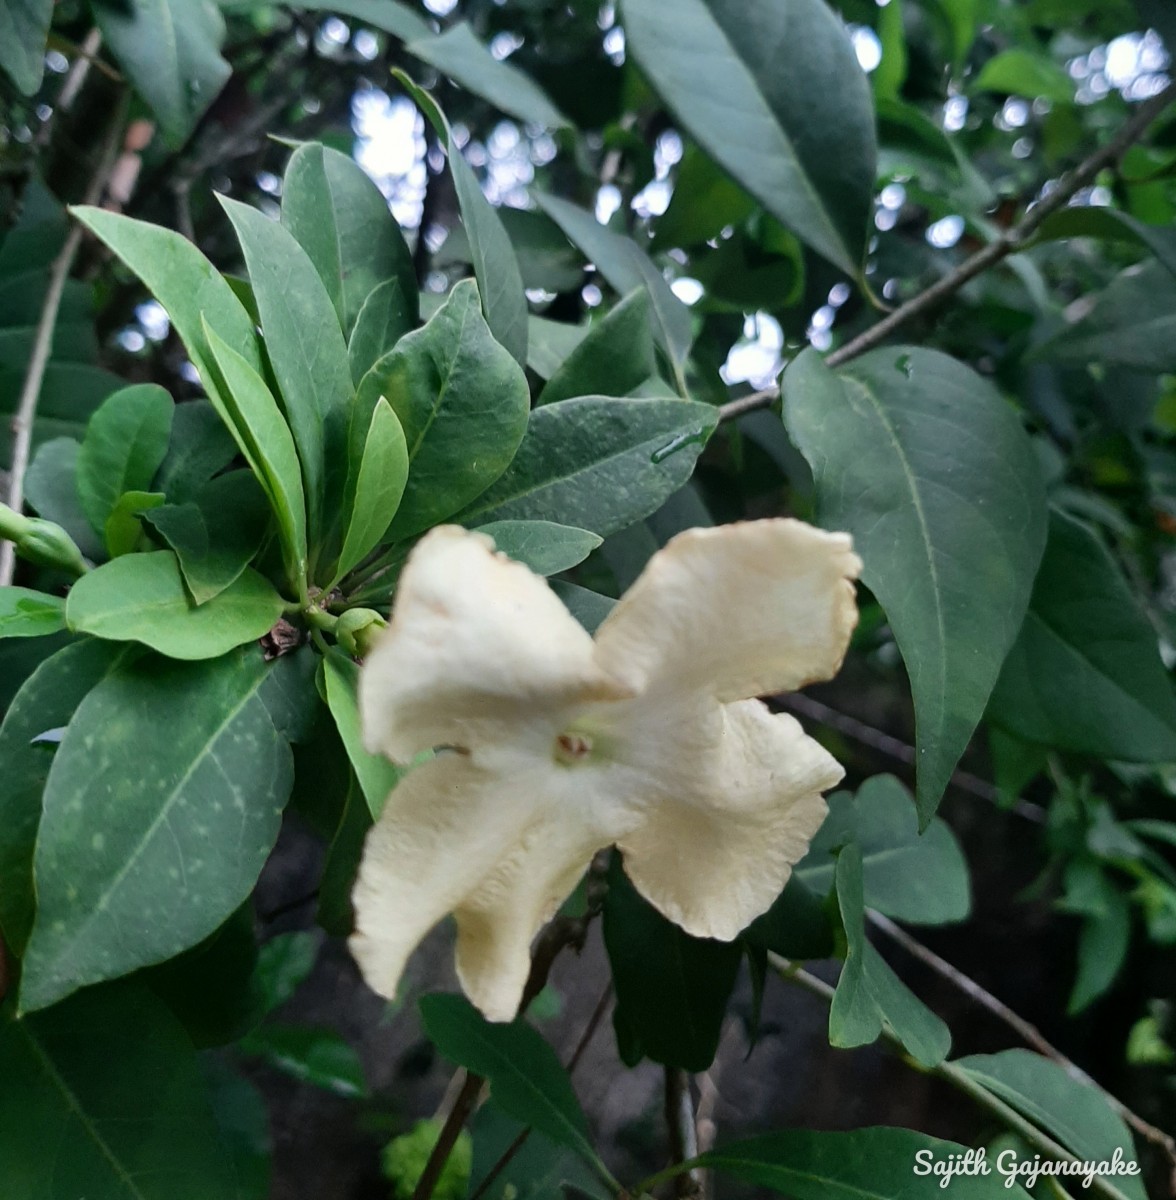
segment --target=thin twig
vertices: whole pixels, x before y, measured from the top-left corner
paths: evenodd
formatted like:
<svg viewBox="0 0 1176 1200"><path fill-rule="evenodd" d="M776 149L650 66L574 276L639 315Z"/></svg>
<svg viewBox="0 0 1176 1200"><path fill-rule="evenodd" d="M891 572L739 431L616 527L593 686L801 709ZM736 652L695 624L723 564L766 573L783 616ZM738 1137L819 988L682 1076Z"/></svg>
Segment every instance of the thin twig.
<svg viewBox="0 0 1176 1200"><path fill-rule="evenodd" d="M50 267L48 284L35 331L32 349L11 425L13 440L6 502L17 514L23 510L24 483L30 460L33 428L65 286L82 240L84 228L75 222L71 227L59 252ZM107 132L98 163L86 191L84 203L91 205L99 203L105 192L108 179L117 159L126 107L125 102L120 104ZM4 540L0 545L0 586L11 585L15 568L14 545Z"/></svg>
<svg viewBox="0 0 1176 1200"><path fill-rule="evenodd" d="M939 280L826 358L827 366L836 367L878 346L900 327L937 306L973 279L1007 257L1025 248L1046 218L1063 207L1084 187L1092 183L1104 168L1115 165L1176 97L1176 84L1169 84L1164 90L1143 103L1113 138L1061 179L1028 208L1022 220L968 258ZM770 389L723 404L719 410L719 421L730 420L754 409L767 407L778 398L778 390Z"/></svg>
<svg viewBox="0 0 1176 1200"><path fill-rule="evenodd" d="M685 1163L698 1157L697 1127L689 1075L680 1068L666 1067L664 1072L665 1080L665 1114L670 1136L671 1162ZM695 1200L702 1195L701 1173L697 1168L684 1170L674 1178L674 1195L685 1200Z"/></svg>
<svg viewBox="0 0 1176 1200"><path fill-rule="evenodd" d="M1012 1029L1028 1045L1061 1067L1075 1080L1098 1090L1109 1104L1135 1131L1162 1151L1169 1162L1171 1195L1176 1196L1176 1139L1140 1117L1048 1041L1037 1028L1006 1005L982 986L948 962L881 913L870 910L866 914L872 924L922 962Z"/></svg>
<svg viewBox="0 0 1176 1200"><path fill-rule="evenodd" d="M95 26L89 32L81 45L62 86L52 110L38 131L34 144L39 150L48 146L55 124L70 111L89 74L91 67L96 60L102 43L101 31Z"/></svg>

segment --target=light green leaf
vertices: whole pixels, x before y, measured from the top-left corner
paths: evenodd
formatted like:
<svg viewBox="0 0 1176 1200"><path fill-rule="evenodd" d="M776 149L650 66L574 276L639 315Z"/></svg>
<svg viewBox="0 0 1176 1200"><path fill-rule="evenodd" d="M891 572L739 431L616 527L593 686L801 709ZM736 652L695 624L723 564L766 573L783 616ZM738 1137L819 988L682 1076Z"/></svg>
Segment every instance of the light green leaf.
<svg viewBox="0 0 1176 1200"><path fill-rule="evenodd" d="M15 1199L85 1197L89 1200L241 1200L231 1160L224 1152L193 1046L179 1023L148 990L133 984L88 991L53 1010L16 1020L10 1012L0 1017L0 1059L5 1065L5 1086L0 1089L0 1149L6 1195Z"/></svg>
<svg viewBox="0 0 1176 1200"><path fill-rule="evenodd" d="M189 660L216 658L234 647L257 639L274 627L286 604L265 577L247 568L233 584L199 607L190 601L175 553L168 551L124 555L83 576L71 589L65 610L70 629L113 641L138 641L171 658Z"/></svg>
<svg viewBox="0 0 1176 1200"><path fill-rule="evenodd" d="M1084 1161L1101 1162L1111 1160L1117 1148L1128 1163L1138 1161L1130 1131L1098 1090L1075 1079L1061 1067L1028 1050L1013 1049L990 1055L974 1055L957 1060L955 1064L985 1088L999 1096ZM1103 1175L1098 1177L1130 1200L1148 1200L1140 1177Z"/></svg>
<svg viewBox="0 0 1176 1200"><path fill-rule="evenodd" d="M1159 651L1158 638L1112 556L1091 528L1056 510L1051 513L1048 543L1022 630L1005 663L989 706L989 719L1019 738L1100 758L1164 762L1176 760L1176 699Z"/></svg>
<svg viewBox="0 0 1176 1200"><path fill-rule="evenodd" d="M538 574L548 576L567 570L581 562L602 543L603 538L586 530L545 521L499 521L476 527L476 531L492 537L498 551L525 564Z"/></svg>
<svg viewBox="0 0 1176 1200"><path fill-rule="evenodd" d="M27 637L40 637L57 632L65 628L64 599L24 587L0 586L0 638Z"/></svg>
<svg viewBox="0 0 1176 1200"><path fill-rule="evenodd" d="M821 0L747 4L742 0L681 0L670 6L655 0L624 0L622 15L630 49L656 90L702 147L774 215L813 249L852 275L856 275L864 250L874 182L876 150L870 89L843 24Z"/></svg>
<svg viewBox="0 0 1176 1200"><path fill-rule="evenodd" d="M478 290L474 281L462 281L424 327L402 338L393 350L378 362L361 384L356 407L357 415L372 410L379 395L387 400L404 430L410 471L401 506L387 536L398 541L427 529L470 503L501 475L514 456L528 423L529 393L524 373L493 336L480 311Z"/></svg>
<svg viewBox="0 0 1176 1200"><path fill-rule="evenodd" d="M817 894L827 895L832 888L835 864L834 851L851 839L862 849L865 903L892 918L914 924L944 924L965 920L971 911L968 867L956 838L946 824L936 817L920 836L914 800L899 779L885 774L867 779L854 795L841 791L829 797L829 815L812 840L808 854L795 868L794 875Z"/></svg>
<svg viewBox="0 0 1176 1200"><path fill-rule="evenodd" d="M151 110L172 150L180 148L230 76L232 70L219 51L224 35L224 21L215 5L206 0L92 0L93 13L107 46Z"/></svg>
<svg viewBox="0 0 1176 1200"><path fill-rule="evenodd" d="M292 434L275 400L260 375L239 355L209 329L207 333L219 372L225 383L225 397L212 393L214 403L266 494L277 521L292 582L296 583L305 577L308 551L306 505L298 454Z"/></svg>
<svg viewBox="0 0 1176 1200"><path fill-rule="evenodd" d="M886 5L879 10L877 30L882 50L882 60L870 77L875 97L880 100L898 100L908 72L908 58L902 8L901 4Z"/></svg>
<svg viewBox="0 0 1176 1200"><path fill-rule="evenodd" d="M446 151L462 217L469 243L484 314L493 336L522 367L527 361L528 310L517 258L500 217L485 196L476 177L455 144L445 115L432 97L401 72L393 71L395 75L424 114Z"/></svg>
<svg viewBox="0 0 1176 1200"><path fill-rule="evenodd" d="M833 374L813 350L799 355L783 375L784 417L789 433L814 472L819 520L827 528L850 531L864 563L862 579L882 604L906 664L914 697L918 757L917 798L921 825L930 820L959 757L971 737L1022 622L1044 545L1047 520L1044 492L1032 447L1016 415L991 385L962 364L936 351L894 347L873 351Z"/></svg>
<svg viewBox="0 0 1176 1200"><path fill-rule="evenodd" d="M84 985L119 976L178 954L214 931L248 896L275 841L294 772L288 743L276 730L259 693L271 671L257 646L206 663L172 663L148 655L118 668L86 695L70 723L49 773L35 859L37 915L22 971L20 1001L25 1013L49 1006Z"/></svg>
<svg viewBox="0 0 1176 1200"><path fill-rule="evenodd" d="M758 1187L768 1188L795 1200L942 1200L942 1176L913 1173L921 1153L930 1163L961 1161L967 1147L904 1128L879 1127L840 1132L822 1132L790 1129L736 1143L704 1154L699 1165ZM995 1172L988 1175L958 1176L951 1179L950 1200L1029 1200L1021 1186L1006 1187L1004 1178Z"/></svg>
<svg viewBox="0 0 1176 1200"><path fill-rule="evenodd" d="M165 496L160 492L128 491L119 496L106 521L104 532L105 543L110 557L115 558L135 551L143 540L143 530L141 518L144 513L165 504Z"/></svg>
<svg viewBox="0 0 1176 1200"><path fill-rule="evenodd" d="M467 22L461 21L444 30L440 35L413 40L404 47L410 54L434 67L462 87L522 121L555 128L567 125L568 121L537 84L525 73L510 63L497 59L477 37Z"/></svg>
<svg viewBox="0 0 1176 1200"><path fill-rule="evenodd" d="M542 379L550 379L590 331L590 325L571 325L532 316L529 321L530 331L527 366Z"/></svg>
<svg viewBox="0 0 1176 1200"><path fill-rule="evenodd" d="M259 312L270 363L281 394L285 416L299 453L307 508L309 547L314 553L336 519L345 480L347 427L353 393L346 346L329 296L310 258L287 229L246 204L221 197L222 204L235 228L243 250Z"/></svg>
<svg viewBox="0 0 1176 1200"><path fill-rule="evenodd" d="M622 399L594 396L562 401L533 410L525 436L507 472L456 519L470 526L505 520L546 520L578 526L604 537L652 513L689 478L699 454L716 425L717 413L710 405L674 399Z"/></svg>
<svg viewBox="0 0 1176 1200"><path fill-rule="evenodd" d="M71 438L56 438L41 445L34 456L25 479L25 494L28 504L42 517L63 527L78 546L84 556L92 560L101 560L104 556L103 546L82 509L75 484L80 444Z"/></svg>
<svg viewBox="0 0 1176 1200"><path fill-rule="evenodd" d="M357 702L358 670L355 664L341 653L331 652L322 658L323 682L327 703L373 818L377 819L389 795L404 773L382 756L372 754L364 748Z"/></svg>
<svg viewBox="0 0 1176 1200"><path fill-rule="evenodd" d="M659 340L673 361L682 364L688 355L693 339L692 319L689 308L675 295L658 267L634 241L598 223L593 214L555 196L542 194L535 197L543 211L557 223L571 242L593 263L600 274L618 294L625 296L638 289L647 291L651 300Z"/></svg>
<svg viewBox="0 0 1176 1200"><path fill-rule="evenodd" d="M564 399L587 395L626 396L656 374L656 358L651 326L651 306L648 292L642 289L623 299L604 319L591 326L588 333L552 375L539 397L537 404L548 404Z"/></svg>
<svg viewBox="0 0 1176 1200"><path fill-rule="evenodd" d="M76 483L79 500L94 530L101 534L118 498L127 491L148 492L156 472L166 456L175 405L166 390L156 384L142 384L129 387L116 392L105 400L90 420L78 456Z"/></svg>
<svg viewBox="0 0 1176 1200"><path fill-rule="evenodd" d="M337 578L345 575L379 544L397 514L409 475L409 456L404 431L396 414L384 398L380 396L374 408L358 462L353 462L354 484L349 477L347 502L349 515L343 546L336 572Z"/></svg>
<svg viewBox="0 0 1176 1200"><path fill-rule="evenodd" d="M171 436L167 454L156 476L156 486L165 493L170 503L181 504L190 500L217 474L231 463L238 451L232 431L222 420L215 407L208 400L198 399L175 406Z"/></svg>
<svg viewBox="0 0 1176 1200"><path fill-rule="evenodd" d="M0 66L9 76L19 91L26 96L32 96L40 86L43 74L46 42L53 12L53 0L8 0L0 9Z"/></svg>
<svg viewBox="0 0 1176 1200"><path fill-rule="evenodd" d="M381 357L393 348L400 339L415 327L417 302L415 287L410 300L406 300L404 291L397 279L389 279L375 288L366 298L360 310L348 343L348 356L353 382L357 388L365 375Z"/></svg>
<svg viewBox="0 0 1176 1200"><path fill-rule="evenodd" d="M40 739L46 734L66 727L82 699L118 662L123 649L88 638L63 648L41 663L22 685L7 710L0 731L0 759L5 765L5 782L0 791L0 824L5 834L0 840L0 928L9 947L19 956L23 956L36 908L33 881L33 857L42 804L42 795L56 747L52 741Z"/></svg>
<svg viewBox="0 0 1176 1200"><path fill-rule="evenodd" d="M206 484L191 500L179 505L166 505L146 513L146 520L176 554L188 593L195 604L201 605L219 595L239 578L260 548L270 515L267 498L251 471L239 470L220 476Z"/></svg>
<svg viewBox="0 0 1176 1200"><path fill-rule="evenodd" d="M317 143L303 143L292 154L283 181L281 219L311 259L338 314L344 334L350 336L366 299L378 286L395 281L401 286L400 302L411 325L416 323L417 282L411 255L400 230L377 186L352 158Z"/></svg>
<svg viewBox="0 0 1176 1200"><path fill-rule="evenodd" d="M999 52L985 63L971 86L972 92L988 91L1031 99L1044 98L1056 104L1073 104L1075 95L1075 85L1064 68L1044 55L1022 47L1015 47Z"/></svg>

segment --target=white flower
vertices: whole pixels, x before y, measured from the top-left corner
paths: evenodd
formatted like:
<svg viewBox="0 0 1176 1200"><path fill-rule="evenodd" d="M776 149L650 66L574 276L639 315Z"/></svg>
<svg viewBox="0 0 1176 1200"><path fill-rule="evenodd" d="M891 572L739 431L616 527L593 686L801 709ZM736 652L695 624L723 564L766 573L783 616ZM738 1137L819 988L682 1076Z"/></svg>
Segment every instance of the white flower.
<svg viewBox="0 0 1176 1200"><path fill-rule="evenodd" d="M349 943L368 983L381 995L393 997L407 957L430 928L451 911L457 922L457 972L466 994L492 1021L513 1019L529 972L531 939L576 885L596 851L615 843L635 886L661 912L693 935L730 940L775 900L827 812L821 793L842 779L842 768L787 715L774 715L753 696L798 689L837 672L857 618L853 584L861 566L848 538L782 518L690 531L677 536L653 558L592 639L540 577L495 551L488 536L440 526L419 542L402 573L392 617L361 673L359 698L366 745L402 765L430 748L446 748L397 784L367 842L354 895L357 931Z"/></svg>

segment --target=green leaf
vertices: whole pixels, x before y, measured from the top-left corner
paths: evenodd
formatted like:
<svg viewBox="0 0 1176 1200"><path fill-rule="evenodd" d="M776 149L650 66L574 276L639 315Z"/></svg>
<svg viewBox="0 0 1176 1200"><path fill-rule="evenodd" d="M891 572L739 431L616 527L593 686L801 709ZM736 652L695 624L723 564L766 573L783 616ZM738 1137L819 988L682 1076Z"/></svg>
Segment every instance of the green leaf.
<svg viewBox="0 0 1176 1200"><path fill-rule="evenodd" d="M749 926L741 937L751 951L773 951L792 960L818 959L832 957L835 951L834 932L827 905L799 876L795 869L786 886L772 906Z"/></svg>
<svg viewBox="0 0 1176 1200"><path fill-rule="evenodd" d="M364 748L357 702L358 667L341 653L333 652L322 657L323 680L327 703L373 818L378 818L389 795L404 773L384 757L370 753Z"/></svg>
<svg viewBox="0 0 1176 1200"><path fill-rule="evenodd" d="M642 289L625 298L602 320L591 327L588 333L551 377L539 397L537 404L546 404L569 398L587 395L626 396L656 374L655 350L651 328L651 306L648 292Z"/></svg>
<svg viewBox="0 0 1176 1200"><path fill-rule="evenodd" d="M951 1039L948 1027L907 988L865 938L861 848L852 842L838 854L836 870L836 893L847 944L846 959L830 1009L829 1036L831 1044L846 1049L874 1042L886 1026L920 1064L931 1068L944 1060L950 1050Z"/></svg>
<svg viewBox="0 0 1176 1200"><path fill-rule="evenodd" d="M494 337L522 367L527 361L528 312L518 261L501 219L485 196L477 179L454 142L447 119L435 100L400 71L394 74L426 117L446 151L463 223L468 237L474 269L486 321Z"/></svg>
<svg viewBox="0 0 1176 1200"><path fill-rule="evenodd" d="M1077 1015L1109 990L1122 968L1130 945L1131 925L1131 906L1126 896L1107 876L1104 871L1096 872L1098 906L1084 918L1078 941L1078 971L1067 1006L1067 1015Z"/></svg>
<svg viewBox="0 0 1176 1200"><path fill-rule="evenodd" d="M1130 1131L1096 1088L1077 1081L1063 1068L1028 1050L1013 1049L990 1055L974 1055L956 1060L955 1065L967 1073L973 1080L1001 1098L1056 1139L1081 1160L1099 1162L1111 1160L1117 1148L1128 1163L1138 1161ZM1147 1200L1145 1189L1139 1176L1097 1176L1129 1200Z"/></svg>
<svg viewBox="0 0 1176 1200"><path fill-rule="evenodd" d="M264 1101L257 1088L237 1074L221 1060L206 1056L201 1063L208 1087L223 1151L231 1162L236 1179L235 1200L267 1200L271 1193L271 1150L268 1112Z"/></svg>
<svg viewBox="0 0 1176 1200"><path fill-rule="evenodd" d="M680 364L685 362L694 338L690 309L675 295L658 267L634 241L598 223L593 214L566 201L547 194L538 194L535 198L544 212L556 222L571 242L593 263L600 274L619 295L626 296L638 289L648 292L652 306L658 339L673 361Z"/></svg>
<svg viewBox="0 0 1176 1200"><path fill-rule="evenodd" d="M171 397L162 387L154 384L142 384L119 390L106 399L90 420L78 456L76 483L79 500L94 530L101 535L118 498L127 491L149 492L155 474L167 453L174 407Z"/></svg>
<svg viewBox="0 0 1176 1200"><path fill-rule="evenodd" d="M176 554L188 593L196 605L204 604L222 593L238 579L258 552L268 524L270 512L266 496L251 471L237 470L215 478L196 493L194 499L178 505L167 505L150 510L144 517Z"/></svg>
<svg viewBox="0 0 1176 1200"><path fill-rule="evenodd" d="M385 31L404 41L430 35L433 29L425 18L401 0L299 0L298 9L308 12L327 12L353 17L358 21L373 28ZM218 0L225 10L247 10L259 7L258 0Z"/></svg>
<svg viewBox="0 0 1176 1200"><path fill-rule="evenodd" d="M938 1200L944 1195L942 1177L930 1173L916 1174L913 1168L921 1161L932 1164L961 1159L967 1147L904 1128L879 1127L840 1132L822 1132L790 1129L736 1143L704 1154L698 1162L701 1166L799 1200ZM951 1179L950 1200L1029 1200L1021 1186L1006 1187L1004 1177L995 1172L988 1175L961 1175Z"/></svg>
<svg viewBox="0 0 1176 1200"><path fill-rule="evenodd" d="M413 40L404 47L410 54L434 67L462 87L522 121L552 128L562 127L569 123L538 85L525 73L510 63L497 59L477 37L467 22L461 21L444 30L440 35Z"/></svg>
<svg viewBox="0 0 1176 1200"><path fill-rule="evenodd" d="M241 244L258 308L270 364L282 398L284 412L298 451L306 497L311 551L317 549L337 511L345 479L347 424L354 395L346 347L330 298L311 259L287 229L250 206L220 196Z"/></svg>
<svg viewBox="0 0 1176 1200"><path fill-rule="evenodd" d="M0 638L39 637L54 633L65 628L65 602L62 598L23 587L0 586Z"/></svg>
<svg viewBox="0 0 1176 1200"><path fill-rule="evenodd" d="M585 530L544 521L500 521L477 527L476 531L490 536L494 541L496 550L526 565L539 575L549 576L567 570L583 561L603 540L597 535Z"/></svg>
<svg viewBox="0 0 1176 1200"><path fill-rule="evenodd" d="M1021 739L1100 758L1151 762L1176 760L1176 697L1159 653L1158 637L1113 558L1093 529L1056 510L1051 513L1048 542L1023 628L1007 659L989 707L989 719Z"/></svg>
<svg viewBox="0 0 1176 1200"><path fill-rule="evenodd" d="M569 1147L592 1165L600 1162L591 1144L587 1123L564 1068L547 1042L521 1018L508 1024L487 1022L463 996L431 994L420 999L421 1020L429 1037L443 1056L488 1080L495 1103L506 1113L546 1135L558 1144Z"/></svg>
<svg viewBox="0 0 1176 1200"><path fill-rule="evenodd" d="M272 1066L298 1080L324 1089L342 1097L355 1098L365 1095L367 1090L359 1057L351 1045L332 1029L293 1025L267 1024L245 1036L238 1045L242 1053L261 1057Z"/></svg>
<svg viewBox="0 0 1176 1200"><path fill-rule="evenodd" d="M723 942L691 936L661 914L638 894L621 867L619 855L614 855L609 868L609 887L603 910L603 931L617 996L614 1021L621 1058L632 1067L644 1056L660 1063L696 1072L706 1070L714 1060L728 1003L743 955L739 942Z"/></svg>
<svg viewBox="0 0 1176 1200"><path fill-rule="evenodd" d="M1001 94L1022 96L1029 99L1044 98L1056 104L1074 104L1075 86L1066 70L1059 64L1041 54L1022 47L1013 47L996 54L986 62L971 86L972 91L989 91Z"/></svg>
<svg viewBox="0 0 1176 1200"><path fill-rule="evenodd" d="M387 399L407 438L408 482L388 536L393 541L403 540L438 523L481 495L510 465L527 428L529 392L523 371L495 340L480 311L477 285L463 280L423 328L402 338L393 350L382 358L361 383L356 406L357 415L372 411L379 396Z"/></svg>
<svg viewBox="0 0 1176 1200"><path fill-rule="evenodd" d="M0 1089L0 1150L6 1194L14 1197L85 1197L89 1200L238 1200L235 1172L222 1147L195 1052L182 1027L159 1000L142 987L125 985L89 991L52 1010L15 1021L10 1013L0 1018L0 1059L5 1065L5 1086Z"/></svg>
<svg viewBox="0 0 1176 1200"><path fill-rule="evenodd" d="M0 791L0 824L5 834L0 840L0 927L9 946L19 956L23 955L36 907L33 884L33 855L41 811L41 799L55 751L55 742L42 737L66 726L84 697L120 660L120 648L89 639L62 648L39 665L20 688L9 706L0 729L0 761L4 762L5 782Z"/></svg>
<svg viewBox="0 0 1176 1200"><path fill-rule="evenodd" d="M826 896L833 887L836 849L852 840L862 849L865 904L892 918L914 924L945 924L965 920L970 913L970 893L967 863L952 831L940 818L933 819L920 836L914 801L903 784L891 775L877 775L866 780L854 795L841 791L829 797L829 816L815 835L805 858L795 867L794 875L815 892Z"/></svg>
<svg viewBox="0 0 1176 1200"><path fill-rule="evenodd" d="M681 0L670 7L655 0L625 0L621 11L630 49L656 90L699 144L771 213L826 259L856 277L864 249L875 175L874 118L869 86L843 24L821 0L790 0L789 4L759 3L750 6L740 0Z"/></svg>
<svg viewBox="0 0 1176 1200"><path fill-rule="evenodd" d="M105 398L124 385L120 378L102 369L82 363L51 361L46 365L33 426L32 445L34 449L52 438L65 436L80 441L84 435L87 422ZM20 369L0 367L0 413L7 417L15 413L25 373L22 365ZM10 462L12 435L9 420L0 422L0 467L6 468Z"/></svg>
<svg viewBox="0 0 1176 1200"><path fill-rule="evenodd" d="M399 509L409 473L409 460L404 431L396 414L384 398L380 397L376 402L357 463L353 458L354 483L349 479L347 501L349 515L343 546L335 574L338 579L345 575L379 544Z"/></svg>
<svg viewBox="0 0 1176 1200"><path fill-rule="evenodd" d="M0 10L0 66L9 76L19 91L27 96L33 95L40 86L43 74L46 42L53 13L53 0L9 0Z"/></svg>
<svg viewBox="0 0 1176 1200"><path fill-rule="evenodd" d="M936 351L895 347L871 351L834 375L812 350L798 356L783 375L784 417L788 431L813 470L821 525L850 532L864 563L862 579L882 604L906 664L914 697L918 758L917 799L921 824L929 823L955 765L985 708L1003 660L1020 629L1045 542L1047 508L1035 455L1015 413L989 384L964 365Z"/></svg>
<svg viewBox="0 0 1176 1200"><path fill-rule="evenodd" d="M881 61L870 78L875 97L880 100L897 101L908 72L908 57L902 9L901 5L886 6L878 12L877 30L882 50Z"/></svg>
<svg viewBox="0 0 1176 1200"><path fill-rule="evenodd" d="M691 144L686 149L675 178L673 194L666 212L657 219L652 246L654 250L699 246L720 236L725 227L738 227L756 208L756 201L709 157Z"/></svg>
<svg viewBox="0 0 1176 1200"><path fill-rule="evenodd" d="M1036 232L1036 240L1041 242L1083 237L1138 245L1148 250L1172 273L1176 275L1176 230L1168 227L1149 225L1120 210L1098 205L1075 205L1064 208L1048 216Z"/></svg>
<svg viewBox="0 0 1176 1200"><path fill-rule="evenodd" d="M549 379L588 333L590 325L571 325L532 316L529 321L530 336L528 344L528 368L533 371L542 379Z"/></svg>
<svg viewBox="0 0 1176 1200"><path fill-rule="evenodd" d="M313 970L318 954L320 938L314 931L303 930L280 934L271 938L260 947L254 981L259 997L259 1008L265 1013L271 1012L289 1000Z"/></svg>
<svg viewBox="0 0 1176 1200"><path fill-rule="evenodd" d="M83 576L71 589L65 610L70 629L112 641L137 641L171 658L186 660L214 659L236 646L253 641L269 631L283 614L285 603L265 577L247 568L231 585L197 608L189 598L176 555L167 550L150 553L124 555Z"/></svg>
<svg viewBox="0 0 1176 1200"><path fill-rule="evenodd" d="M584 267L582 258L553 221L540 212L507 207L496 209L516 253L524 288L545 290L556 294L579 289L584 283ZM466 231L459 225L451 230L432 260L436 269L447 270L472 263L472 256ZM530 356L531 350L529 338L528 351Z"/></svg>
<svg viewBox="0 0 1176 1200"><path fill-rule="evenodd" d="M398 279L389 279L375 288L366 298L360 310L348 344L349 363L354 384L358 388L364 376L401 338L415 327L417 299L415 285L410 299L406 299L404 291Z"/></svg>
<svg viewBox="0 0 1176 1200"><path fill-rule="evenodd" d="M257 647L250 647L206 663L174 663L148 656L121 666L88 693L70 722L48 775L35 860L37 915L22 972L20 999L24 1012L45 1008L85 985L118 976L178 954L214 931L248 897L275 841L293 777L289 745L277 731L259 694L271 671ZM117 804L118 820L111 820L111 803Z"/></svg>
<svg viewBox="0 0 1176 1200"><path fill-rule="evenodd" d="M70 438L57 438L43 444L34 455L25 479L25 494L27 502L38 515L63 527L78 546L84 556L92 560L101 560L104 556L103 546L84 513L77 495L76 476L80 444Z"/></svg>
<svg viewBox="0 0 1176 1200"><path fill-rule="evenodd" d="M526 433L511 464L502 477L456 518L468 526L507 520L545 520L575 525L604 537L651 514L690 477L699 454L716 426L717 414L711 405L674 399L624 399L597 396L570 399L533 410Z"/></svg>
<svg viewBox="0 0 1176 1200"><path fill-rule="evenodd" d="M442 1131L443 1123L439 1118L417 1120L410 1130L392 1139L383 1149L380 1158L383 1177L391 1184L393 1200L401 1200L411 1197ZM464 1200L468 1196L472 1151L471 1134L463 1128L445 1159L432 1194L437 1200Z"/></svg>
<svg viewBox="0 0 1176 1200"><path fill-rule="evenodd" d="M224 36L224 21L216 5L206 0L92 0L94 17L112 54L152 111L171 149L180 149L228 79L232 69L218 51Z"/></svg>
<svg viewBox="0 0 1176 1200"><path fill-rule="evenodd" d="M326 932L335 937L346 938L354 931L355 921L351 898L367 835L373 823L371 810L359 784L353 779L348 790L342 811L328 849L320 882L316 921Z"/></svg>
<svg viewBox="0 0 1176 1200"><path fill-rule="evenodd" d="M136 551L144 539L141 517L145 513L164 504L166 498L161 492L129 491L120 495L106 521L104 533L105 544L111 559Z"/></svg>
<svg viewBox="0 0 1176 1200"><path fill-rule="evenodd" d="M213 402L267 495L278 525L292 582L297 583L305 577L308 553L306 504L297 448L290 430L273 396L259 374L209 328L208 333L215 360L226 386L225 398L213 394Z"/></svg>
<svg viewBox="0 0 1176 1200"><path fill-rule="evenodd" d="M575 618L592 635L615 606L616 600L565 581L555 580L550 585Z"/></svg>
<svg viewBox="0 0 1176 1200"><path fill-rule="evenodd" d="M232 462L238 452L232 431L209 401L198 399L175 406L169 448L156 477L156 485L166 496L170 503L181 504L191 500L215 476Z"/></svg>
<svg viewBox="0 0 1176 1200"><path fill-rule="evenodd" d="M400 230L377 186L352 158L317 143L303 143L292 153L283 182L281 221L310 257L331 299L345 335L351 335L365 302L378 286L395 282L400 286L400 303L411 325L416 323L417 282L411 255Z"/></svg>

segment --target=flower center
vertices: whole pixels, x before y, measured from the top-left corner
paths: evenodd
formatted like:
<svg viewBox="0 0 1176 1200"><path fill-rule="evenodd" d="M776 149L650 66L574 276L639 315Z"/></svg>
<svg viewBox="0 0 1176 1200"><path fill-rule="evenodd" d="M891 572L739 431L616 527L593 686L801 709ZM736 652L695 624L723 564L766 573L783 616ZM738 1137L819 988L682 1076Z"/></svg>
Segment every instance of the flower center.
<svg viewBox="0 0 1176 1200"><path fill-rule="evenodd" d="M567 730L556 737L554 747L554 756L556 761L565 765L574 765L584 761L592 754L593 742L591 738L583 733L573 730Z"/></svg>

